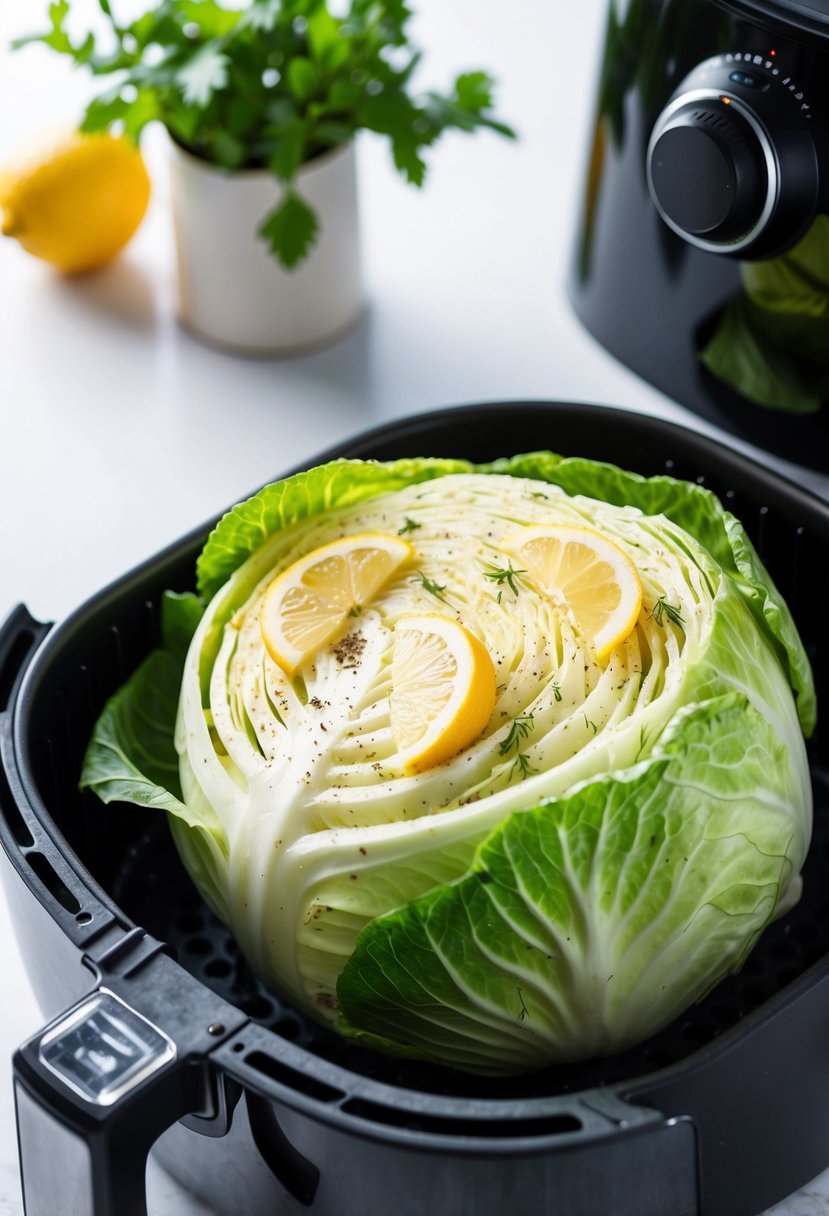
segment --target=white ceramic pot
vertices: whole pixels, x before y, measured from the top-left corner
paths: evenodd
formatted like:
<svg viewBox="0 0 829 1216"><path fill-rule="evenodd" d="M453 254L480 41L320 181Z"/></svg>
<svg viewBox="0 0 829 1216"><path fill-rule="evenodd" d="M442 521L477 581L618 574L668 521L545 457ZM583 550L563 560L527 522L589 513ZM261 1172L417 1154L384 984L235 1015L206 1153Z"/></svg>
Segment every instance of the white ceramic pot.
<svg viewBox="0 0 829 1216"><path fill-rule="evenodd" d="M177 251L180 320L190 331L209 342L245 353L292 354L322 346L348 330L360 316L364 300L360 258L355 150L352 142L319 157L301 168L296 188L317 214L321 229L309 257L289 272L273 258L265 241L257 233L264 218L279 202L281 187L267 170L224 171L192 156L171 141L171 192Z"/></svg>

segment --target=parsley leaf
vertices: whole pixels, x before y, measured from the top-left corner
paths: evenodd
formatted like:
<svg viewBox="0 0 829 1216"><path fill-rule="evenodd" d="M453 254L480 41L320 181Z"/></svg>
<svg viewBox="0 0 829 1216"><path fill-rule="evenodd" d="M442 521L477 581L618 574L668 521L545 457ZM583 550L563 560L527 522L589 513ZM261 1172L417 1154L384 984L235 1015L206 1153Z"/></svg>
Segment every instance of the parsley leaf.
<svg viewBox="0 0 829 1216"><path fill-rule="evenodd" d="M181 90L185 103L205 108L215 92L224 89L228 82L228 69L230 61L214 44L206 44L177 72L177 82Z"/></svg>
<svg viewBox="0 0 829 1216"><path fill-rule="evenodd" d="M487 73L482 71L464 73L456 78L455 85L455 94L458 105L474 111L480 111L492 107L492 97L495 83L493 77Z"/></svg>
<svg viewBox="0 0 829 1216"><path fill-rule="evenodd" d="M314 212L295 191L289 190L275 209L266 217L259 230L259 234L265 238L273 252L287 269L292 269L308 255L317 237L319 225Z"/></svg>
<svg viewBox="0 0 829 1216"><path fill-rule="evenodd" d="M294 96L301 101L306 101L314 94L319 86L320 80L319 73L310 59L299 56L289 62L287 70L287 78L289 87Z"/></svg>

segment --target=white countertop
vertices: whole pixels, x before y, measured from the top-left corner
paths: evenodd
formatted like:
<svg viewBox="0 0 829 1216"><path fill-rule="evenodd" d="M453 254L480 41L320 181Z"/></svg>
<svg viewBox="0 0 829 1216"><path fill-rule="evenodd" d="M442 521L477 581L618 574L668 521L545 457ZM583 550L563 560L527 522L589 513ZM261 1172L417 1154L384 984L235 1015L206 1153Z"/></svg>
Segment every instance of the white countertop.
<svg viewBox="0 0 829 1216"><path fill-rule="evenodd" d="M565 283L604 18L604 0L568 4L515 0L506 9L492 0L420 0L417 31L427 54L423 79L442 83L454 68L485 66L500 78L499 110L521 130L516 146L487 135L446 138L430 157L430 181L420 194L393 173L385 147L369 137L358 148L370 311L353 335L321 354L281 361L239 359L202 346L178 327L174 316L171 243L159 142L151 138L146 145L156 187L150 215L127 253L110 269L87 279L65 282L7 241L0 241L0 507L0 618L19 600L43 621L59 619L116 576L278 473L347 435L404 414L475 400L549 398L616 404L681 421L708 433L713 429L643 383L605 353L578 323L566 300ZM89 89L86 79L40 48L11 56L8 39L37 25L42 5L31 0L2 0L0 7L0 159L35 130L78 111ZM0 924L0 1062L41 1022L9 926ZM0 1075L0 1216L21 1212L8 1062ZM203 1216L207 1212L151 1164L151 1216ZM777 1216L829 1216L829 1174L774 1210Z"/></svg>

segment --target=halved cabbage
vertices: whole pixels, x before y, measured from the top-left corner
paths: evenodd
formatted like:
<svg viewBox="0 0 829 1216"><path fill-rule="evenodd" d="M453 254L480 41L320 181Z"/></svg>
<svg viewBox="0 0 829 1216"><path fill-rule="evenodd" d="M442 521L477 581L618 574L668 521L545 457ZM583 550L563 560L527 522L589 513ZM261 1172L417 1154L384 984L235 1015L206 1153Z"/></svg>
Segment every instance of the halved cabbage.
<svg viewBox="0 0 829 1216"><path fill-rule="evenodd" d="M181 678L175 741L181 787L136 762L135 704L160 703L158 669L142 669L106 708L88 752L83 779L103 796L166 806L183 860L206 899L228 924L259 977L297 1006L375 1045L479 1072L510 1073L617 1050L653 1033L741 963L768 921L796 898L811 828L810 781L803 740L815 717L811 673L790 616L738 524L706 490L667 478L642 479L605 465L538 453L478 470L459 461L338 462L268 488L222 520L199 559L200 588L208 603L186 652L170 644L168 682ZM495 709L481 737L445 764L408 776L397 754L388 712L395 624L424 611L458 619L487 646L498 677ZM275 576L304 554L347 534L405 534L415 557L351 623L351 629L289 678L266 652L259 621L262 601ZM567 606L513 566L503 543L522 528L553 524L595 528L632 558L643 587L643 606L632 632L600 662ZM169 634L177 618L199 613L192 596L168 605ZM169 687L165 722L152 745L170 733Z"/></svg>

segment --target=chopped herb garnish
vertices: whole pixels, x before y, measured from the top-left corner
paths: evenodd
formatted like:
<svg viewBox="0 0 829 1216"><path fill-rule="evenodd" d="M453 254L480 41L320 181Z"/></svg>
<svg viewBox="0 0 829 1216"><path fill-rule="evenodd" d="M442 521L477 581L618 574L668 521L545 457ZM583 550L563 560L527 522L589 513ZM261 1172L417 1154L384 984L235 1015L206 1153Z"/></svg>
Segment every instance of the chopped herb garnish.
<svg viewBox="0 0 829 1216"><path fill-rule="evenodd" d="M582 716L584 718L586 725L592 728L594 736L597 734L597 727L595 723L587 718L586 714L583 713Z"/></svg>
<svg viewBox="0 0 829 1216"><path fill-rule="evenodd" d="M549 495L539 491L535 492L531 492L531 498L538 499L549 500Z"/></svg>
<svg viewBox="0 0 829 1216"><path fill-rule="evenodd" d="M560 687L557 682L553 681L551 684L552 691L556 702L562 702L562 695Z"/></svg>
<svg viewBox="0 0 829 1216"><path fill-rule="evenodd" d="M531 763L526 753L519 752L516 756L510 771L510 779L517 775L522 779L530 775L535 775L538 771Z"/></svg>
<svg viewBox="0 0 829 1216"><path fill-rule="evenodd" d="M533 729L534 721L534 715L531 713L515 718L512 723L508 735L500 744L500 755L507 755L511 751L518 748L522 740L527 738Z"/></svg>
<svg viewBox="0 0 829 1216"><path fill-rule="evenodd" d="M663 619L667 616L668 620L684 628L684 621L678 608L666 602L665 597L660 596L650 614L659 626L663 626Z"/></svg>
<svg viewBox="0 0 829 1216"><path fill-rule="evenodd" d="M422 527L420 523L413 520L408 516L404 518L404 523L402 527L398 529L398 535L404 535L412 532Z"/></svg>
<svg viewBox="0 0 829 1216"><path fill-rule="evenodd" d="M526 573L524 569L514 569L509 561L506 568L502 568L492 565L489 570L484 572L484 577L500 585L507 584L516 597L520 589L516 582L517 577ZM500 604L503 591L503 585L496 599Z"/></svg>
<svg viewBox="0 0 829 1216"><path fill-rule="evenodd" d="M448 606L447 601L442 593L446 591L446 586L431 580L422 572L418 572L417 577L420 581L422 587L436 598Z"/></svg>
<svg viewBox="0 0 829 1216"><path fill-rule="evenodd" d="M349 610L348 615L350 617L357 617L361 615L362 610L362 606L358 603L355 602Z"/></svg>

